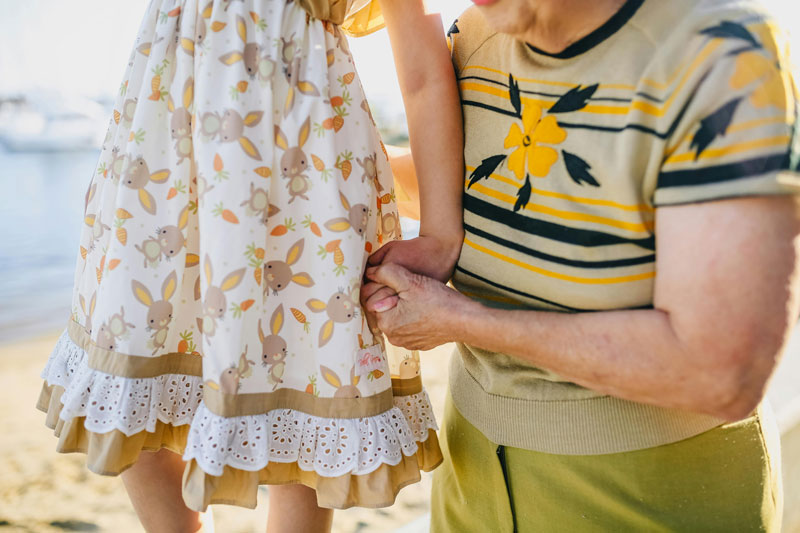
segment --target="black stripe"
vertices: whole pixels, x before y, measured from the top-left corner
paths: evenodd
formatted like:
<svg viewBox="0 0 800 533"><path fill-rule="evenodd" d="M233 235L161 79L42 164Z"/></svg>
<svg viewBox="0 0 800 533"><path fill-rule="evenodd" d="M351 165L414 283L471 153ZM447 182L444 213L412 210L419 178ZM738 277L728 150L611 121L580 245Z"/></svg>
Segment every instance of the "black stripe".
<svg viewBox="0 0 800 533"><path fill-rule="evenodd" d="M693 101L700 87L703 83L710 73L710 68L700 79L693 89L686 101L666 132L662 133L648 127L637 124L627 124L622 127L616 128L559 122L559 125L564 128L581 129L585 129L609 132L620 132L629 129L634 130L653 135L661 139L666 139L672 136L686 113L689 106Z"/></svg>
<svg viewBox="0 0 800 533"><path fill-rule="evenodd" d="M670 136L670 132L661 133L652 128L637 124L626 124L625 126L617 127L599 126L587 124L581 124L559 121L558 125L566 129L579 129L614 133L618 133L627 130L634 130L655 136L661 139L665 139ZM462 100L462 106L471 106L481 108L511 117L518 118L516 114L512 111L508 111L485 103L468 100Z"/></svg>
<svg viewBox="0 0 800 533"><path fill-rule="evenodd" d="M479 80L509 89L507 83L479 76L466 76L459 78L459 81L470 80L470 79ZM608 97L594 97L587 99L590 101L603 101L623 103L630 103L634 100L630 98ZM539 92L540 91L520 90L520 93L555 98L562 98L562 94ZM579 85L574 86L579 88Z"/></svg>
<svg viewBox="0 0 800 533"><path fill-rule="evenodd" d="M600 310L592 309L581 309L571 307L548 300L543 298L528 294L513 288L507 287L476 274L469 271L460 266L456 266L456 270L464 274L480 281L486 284L513 294L545 303L552 306L559 307L567 311L576 312L600 312ZM618 310L650 310L655 308L651 303L646 305L624 308ZM605 311L612 311L612 309Z"/></svg>
<svg viewBox="0 0 800 533"><path fill-rule="evenodd" d="M674 133L685 114L690 104L693 100L700 87L710 73L710 69L700 79L687 99L682 108L666 132L662 133L654 129L638 124L629 124L619 127L598 126L594 125L565 122L558 121L559 126L566 129L580 129L613 133L618 133L627 130L634 130L649 134L661 139L667 139ZM491 111L501 114L518 118L516 113L483 103L469 100L462 100L462 105L482 108Z"/></svg>
<svg viewBox="0 0 800 533"><path fill-rule="evenodd" d="M559 122L558 125L566 129L581 129L614 133L618 133L627 130L634 130L653 135L661 139L666 139L669 135L669 133L661 133L652 128L637 124L629 124L619 127L615 127L599 126L587 124L580 124L565 122Z"/></svg>
<svg viewBox="0 0 800 533"><path fill-rule="evenodd" d="M467 232L477 236L496 243L506 248L514 250L532 257L554 263L572 267L583 268L597 268L597 269L622 267L654 263L655 259L655 255L651 254L639 257L604 261L588 261L574 260L551 255L532 249L490 233L465 223L464 228Z"/></svg>
<svg viewBox="0 0 800 533"><path fill-rule="evenodd" d="M790 154L788 153L767 156L728 164L709 167L661 172L658 179L658 188L662 188L689 186L717 183L758 176L769 172L790 169Z"/></svg>
<svg viewBox="0 0 800 533"><path fill-rule="evenodd" d="M456 270L464 274L491 286L513 294L537 301L569 311L575 312L582 311L593 311L588 309L580 309L574 308L548 300L543 298L528 294L519 290L508 287L471 272L459 266L456 266Z"/></svg>
<svg viewBox="0 0 800 533"><path fill-rule="evenodd" d="M590 50L604 41L613 35L623 27L635 14L644 2L644 0L627 0L625 4L610 18L601 26L558 53L549 53L539 49L528 43L528 47L533 51L544 56L560 59L567 59L575 57Z"/></svg>
<svg viewBox="0 0 800 533"><path fill-rule="evenodd" d="M636 95L648 100L658 103L663 103L665 100L661 98L658 98L643 92L635 92Z"/></svg>
<svg viewBox="0 0 800 533"><path fill-rule="evenodd" d="M464 209L474 214L520 231L565 243L579 246L592 247L622 244L631 244L651 251L655 251L655 236L642 239L630 239L611 234L598 231L572 228L545 221L527 217L514 212L507 208L497 206L477 198L469 193L464 193Z"/></svg>
<svg viewBox="0 0 800 533"><path fill-rule="evenodd" d="M462 106L471 106L481 108L511 117L518 118L517 114L513 111L504 110L504 109L489 105L482 102L471 101L461 99Z"/></svg>

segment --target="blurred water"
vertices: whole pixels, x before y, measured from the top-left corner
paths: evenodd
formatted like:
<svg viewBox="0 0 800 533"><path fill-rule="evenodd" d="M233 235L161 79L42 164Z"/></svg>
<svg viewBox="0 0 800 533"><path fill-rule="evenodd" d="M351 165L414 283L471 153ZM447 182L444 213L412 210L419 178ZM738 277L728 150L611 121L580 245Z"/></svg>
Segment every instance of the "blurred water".
<svg viewBox="0 0 800 533"><path fill-rule="evenodd" d="M0 146L0 190L7 191L0 195L0 343L29 337L65 326L70 313L72 288L83 215L84 194L96 166L99 152L16 153L6 152ZM402 219L403 231L406 238L415 236L419 226L415 221Z"/></svg>
<svg viewBox="0 0 800 533"><path fill-rule="evenodd" d="M84 194L96 164L99 152L31 153L8 153L0 149L0 190L5 191L0 197L0 342L25 337L64 326L69 317L74 269L78 252Z"/></svg>

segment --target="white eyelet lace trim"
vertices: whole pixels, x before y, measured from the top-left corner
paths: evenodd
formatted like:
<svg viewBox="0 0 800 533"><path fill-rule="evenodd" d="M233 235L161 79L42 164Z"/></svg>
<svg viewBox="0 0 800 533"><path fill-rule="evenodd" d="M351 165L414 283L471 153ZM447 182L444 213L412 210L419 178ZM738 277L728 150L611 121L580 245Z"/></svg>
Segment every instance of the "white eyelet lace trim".
<svg viewBox="0 0 800 533"><path fill-rule="evenodd" d="M412 456L418 451L418 441L423 442L428 438L428 429L437 429L425 390L415 395L395 398L395 407L376 416L353 419L334 419L317 417L290 409L277 409L261 415L233 417L221 417L210 412L205 406L201 405L190 430L184 460L195 459L202 470L213 476L221 476L225 465L245 471L259 471L271 462L286 463L297 463L301 469L315 472L326 477L336 477L347 474L361 475L370 473L383 464L398 465L403 455Z"/></svg>
<svg viewBox="0 0 800 533"><path fill-rule="evenodd" d="M205 472L217 476L222 474L224 466L250 471L261 470L270 462L296 463L304 470L312 470L326 477L335 477L349 473L359 475L370 473L382 464L397 465L404 455L411 456L418 451L418 443L428 440L429 429L438 430L427 393L423 392L394 398L394 408L373 417L350 419L321 418L290 409L274 410L261 415L224 417L211 413L201 401L203 385L199 377L174 374L142 379L113 376L88 368L86 351L73 343L65 331L59 340L42 374L48 384L64 387L60 417L64 420L84 416L86 429L96 433L106 433L116 429L129 436L144 430L154 432L158 420L175 426L192 423L184 459L195 459Z"/></svg>
<svg viewBox="0 0 800 533"><path fill-rule="evenodd" d="M430 429L439 430L427 392L424 389L420 392L412 395L404 396L394 396L394 402L395 408L401 411L411 430L415 441L420 442L424 442L428 439Z"/></svg>
<svg viewBox="0 0 800 533"><path fill-rule="evenodd" d="M66 390L61 398L63 406L59 416L66 421L76 417L85 417L84 425L87 430L100 434L118 430L128 436L144 431L155 432L157 420L175 426L190 424L201 401L203 385L200 377L175 374L168 374L151 378L125 378L104 373L88 368L88 354L73 342L65 331L55 347L41 376L48 384L61 386Z"/></svg>

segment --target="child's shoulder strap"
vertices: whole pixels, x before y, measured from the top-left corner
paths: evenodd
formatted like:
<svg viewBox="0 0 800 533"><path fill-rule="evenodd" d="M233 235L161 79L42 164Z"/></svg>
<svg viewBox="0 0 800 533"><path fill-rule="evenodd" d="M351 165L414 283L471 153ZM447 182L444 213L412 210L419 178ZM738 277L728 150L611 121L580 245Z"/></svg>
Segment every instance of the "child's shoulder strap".
<svg viewBox="0 0 800 533"><path fill-rule="evenodd" d="M368 35L383 28L385 24L381 8L378 0L354 0L348 6L345 18L341 27L349 36L360 37Z"/></svg>

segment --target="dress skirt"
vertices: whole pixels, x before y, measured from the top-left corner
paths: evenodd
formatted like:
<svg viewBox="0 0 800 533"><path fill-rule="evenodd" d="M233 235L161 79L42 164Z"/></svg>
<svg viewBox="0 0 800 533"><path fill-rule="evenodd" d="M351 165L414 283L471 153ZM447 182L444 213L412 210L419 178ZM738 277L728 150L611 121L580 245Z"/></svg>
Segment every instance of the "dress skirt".
<svg viewBox="0 0 800 533"><path fill-rule="evenodd" d="M388 346L380 333L371 331L360 309L358 294L368 254L400 235L391 171L350 55L342 27L374 29L376 7L362 1L342 12L348 20L335 20L331 6L280 0L152 0L144 17L118 97L98 165L88 187L75 279L72 315L43 372L44 384L39 403L58 439L59 452L86 452L91 471L114 476L134 464L143 450L171 449L187 460L183 491L187 506L201 511L214 502L255 507L258 484L301 483L316 489L319 505L336 508L391 506L398 491L441 462L434 417L420 378L418 354Z"/></svg>

